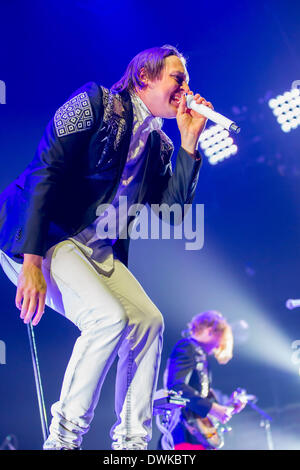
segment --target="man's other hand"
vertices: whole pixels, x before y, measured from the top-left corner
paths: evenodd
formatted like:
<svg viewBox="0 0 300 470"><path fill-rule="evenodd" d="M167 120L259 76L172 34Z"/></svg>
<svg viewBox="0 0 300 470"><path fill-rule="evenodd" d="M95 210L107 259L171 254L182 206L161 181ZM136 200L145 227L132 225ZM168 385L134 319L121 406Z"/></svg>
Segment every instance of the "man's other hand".
<svg viewBox="0 0 300 470"><path fill-rule="evenodd" d="M209 412L209 414L213 416L219 421L223 424L224 424L229 421L232 416L232 412L233 408L231 407L224 406L217 403L213 403L212 407Z"/></svg>
<svg viewBox="0 0 300 470"><path fill-rule="evenodd" d="M44 313L47 287L42 270L42 257L37 255L25 254L23 266L18 278L16 298L15 300L16 306L21 312L20 317L24 322L26 324L32 320L32 325L36 326Z"/></svg>

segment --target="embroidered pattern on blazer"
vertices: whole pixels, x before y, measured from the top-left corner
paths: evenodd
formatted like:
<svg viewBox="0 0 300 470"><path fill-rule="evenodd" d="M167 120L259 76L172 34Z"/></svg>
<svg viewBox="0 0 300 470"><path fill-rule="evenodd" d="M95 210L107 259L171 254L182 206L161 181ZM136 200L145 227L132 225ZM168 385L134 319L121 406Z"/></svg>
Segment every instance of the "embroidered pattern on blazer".
<svg viewBox="0 0 300 470"><path fill-rule="evenodd" d="M168 165L172 168L170 159L174 150L174 146L170 138L161 130L157 130L157 131L160 135L160 153L162 161L164 165Z"/></svg>
<svg viewBox="0 0 300 470"><path fill-rule="evenodd" d="M94 122L93 114L92 109L89 98L87 92L82 92L72 98L59 108L56 112L54 118L54 123L55 127L58 137L62 137L78 132L89 130L92 126Z"/></svg>
<svg viewBox="0 0 300 470"><path fill-rule="evenodd" d="M103 145L96 167L101 167L112 162L112 149L115 153L118 149L127 129L126 116L126 112L122 103L121 95L111 93L107 88L101 86L102 92L102 100L104 111L102 124L98 134L99 144Z"/></svg>
<svg viewBox="0 0 300 470"><path fill-rule="evenodd" d="M121 141L125 133L127 127L125 117L125 110L123 105L121 96L118 94L114 94L107 89L101 86L103 93L103 100L104 110L103 121L107 127L110 132L109 139L113 145L114 150L117 151Z"/></svg>

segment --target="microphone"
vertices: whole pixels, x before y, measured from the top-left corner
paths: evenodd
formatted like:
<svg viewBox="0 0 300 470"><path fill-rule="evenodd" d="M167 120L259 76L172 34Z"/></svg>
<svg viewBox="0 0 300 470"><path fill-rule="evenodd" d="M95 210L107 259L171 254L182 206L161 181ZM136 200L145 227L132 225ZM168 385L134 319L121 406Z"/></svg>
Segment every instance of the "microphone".
<svg viewBox="0 0 300 470"><path fill-rule="evenodd" d="M291 310L297 307L300 307L300 299L288 299L286 302L286 307Z"/></svg>
<svg viewBox="0 0 300 470"><path fill-rule="evenodd" d="M253 401L255 402L259 400L258 399L255 395L247 394L246 393L245 398L247 401Z"/></svg>
<svg viewBox="0 0 300 470"><path fill-rule="evenodd" d="M208 107L202 104L197 104L194 99L193 95L186 95L186 104L188 108L192 109L198 113L204 116L217 124L221 125L224 128L237 134L240 132L240 127L233 121L216 112Z"/></svg>

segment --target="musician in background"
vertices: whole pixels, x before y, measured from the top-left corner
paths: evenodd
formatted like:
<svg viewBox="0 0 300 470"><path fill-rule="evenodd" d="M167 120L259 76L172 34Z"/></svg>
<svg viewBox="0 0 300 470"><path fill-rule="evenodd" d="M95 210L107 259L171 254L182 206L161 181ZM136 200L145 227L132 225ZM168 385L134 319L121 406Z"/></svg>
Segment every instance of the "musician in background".
<svg viewBox="0 0 300 470"><path fill-rule="evenodd" d="M233 414L241 411L246 404L235 399L235 391L232 395L230 405L226 406L217 403L213 394L207 356L214 355L220 364L226 364L233 356L233 334L230 326L220 312L212 310L198 314L188 324L188 329L184 333L185 338L177 342L168 360L165 376L165 388L182 393L182 397L189 400L185 408L181 409L180 416L177 424L171 432L175 450L196 449L200 450L217 448L219 443L218 433L214 436L214 427L210 428L211 423L205 418L209 416L223 424L227 423ZM162 436L158 447L164 449L164 436Z"/></svg>

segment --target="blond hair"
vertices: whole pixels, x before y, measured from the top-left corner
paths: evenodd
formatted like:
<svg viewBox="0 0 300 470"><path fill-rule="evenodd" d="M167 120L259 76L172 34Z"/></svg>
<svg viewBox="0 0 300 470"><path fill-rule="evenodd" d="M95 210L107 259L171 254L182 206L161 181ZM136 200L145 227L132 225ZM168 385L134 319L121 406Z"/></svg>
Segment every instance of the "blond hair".
<svg viewBox="0 0 300 470"><path fill-rule="evenodd" d="M215 310L210 310L198 314L193 317L191 321L187 324L190 335L192 335L199 332L203 329L208 327L212 327L213 331L218 332L222 332L226 329L227 324L226 320L221 313Z"/></svg>
<svg viewBox="0 0 300 470"><path fill-rule="evenodd" d="M193 336L201 331L205 328L211 328L215 334L220 334L221 336L220 346L214 351L214 355L218 362L222 364L226 364L233 356L233 336L231 327L221 313L215 310L210 310L205 312L200 313L194 316L191 321L187 324L188 328L188 336Z"/></svg>

